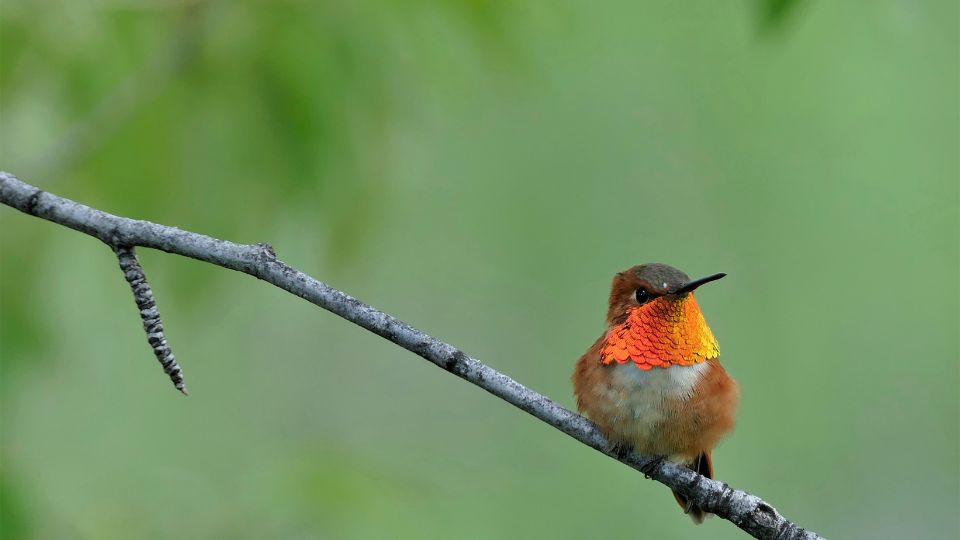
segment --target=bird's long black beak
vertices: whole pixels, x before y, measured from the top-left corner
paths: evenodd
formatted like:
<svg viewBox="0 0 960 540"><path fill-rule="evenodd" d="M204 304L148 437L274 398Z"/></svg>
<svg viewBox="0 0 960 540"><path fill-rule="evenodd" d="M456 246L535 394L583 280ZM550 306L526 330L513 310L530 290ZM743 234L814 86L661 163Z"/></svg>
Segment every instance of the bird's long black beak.
<svg viewBox="0 0 960 540"><path fill-rule="evenodd" d="M724 273L719 273L687 282L671 293L674 294L681 294L691 292L703 284L720 279L727 275Z"/></svg>

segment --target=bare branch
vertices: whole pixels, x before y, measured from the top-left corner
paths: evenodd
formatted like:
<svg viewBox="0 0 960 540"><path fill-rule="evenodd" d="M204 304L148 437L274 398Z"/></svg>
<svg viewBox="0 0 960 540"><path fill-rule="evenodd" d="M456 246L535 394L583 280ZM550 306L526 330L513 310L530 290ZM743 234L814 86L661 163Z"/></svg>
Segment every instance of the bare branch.
<svg viewBox="0 0 960 540"><path fill-rule="evenodd" d="M821 537L790 522L762 499L716 480L706 478L683 466L664 460L637 454L619 455L617 448L602 436L594 424L450 345L434 338L405 323L311 277L281 262L267 244L237 244L163 225L115 216L45 192L22 182L9 173L0 172L0 202L34 216L69 227L95 237L110 245L150 247L200 260L257 277L323 308L404 348L521 409L583 443L639 471L677 491L698 506L733 523L756 538L767 540L817 540Z"/></svg>
<svg viewBox="0 0 960 540"><path fill-rule="evenodd" d="M188 394L181 369L167 343L164 333L163 325L149 284L132 247L122 246L114 246L114 250L117 255L120 267L133 293L148 341L158 361L177 389L185 395Z"/></svg>

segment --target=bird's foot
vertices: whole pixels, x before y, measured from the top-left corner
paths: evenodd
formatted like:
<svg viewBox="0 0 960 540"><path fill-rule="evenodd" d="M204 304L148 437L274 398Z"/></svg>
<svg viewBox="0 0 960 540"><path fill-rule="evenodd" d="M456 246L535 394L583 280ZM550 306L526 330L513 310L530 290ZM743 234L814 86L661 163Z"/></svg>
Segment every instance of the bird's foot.
<svg viewBox="0 0 960 540"><path fill-rule="evenodd" d="M629 443L614 443L612 450L615 456L618 460L622 460L633 453L633 445Z"/></svg>
<svg viewBox="0 0 960 540"><path fill-rule="evenodd" d="M640 467L640 471L644 474L645 479L651 478L651 474L665 461L665 456L658 456L649 460L643 465Z"/></svg>

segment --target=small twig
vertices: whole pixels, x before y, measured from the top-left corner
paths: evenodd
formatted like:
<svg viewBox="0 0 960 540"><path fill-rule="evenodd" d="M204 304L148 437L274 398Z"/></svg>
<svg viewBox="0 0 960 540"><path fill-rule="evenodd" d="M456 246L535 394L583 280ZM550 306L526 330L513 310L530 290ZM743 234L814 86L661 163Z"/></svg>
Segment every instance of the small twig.
<svg viewBox="0 0 960 540"><path fill-rule="evenodd" d="M112 215L48 193L20 181L8 173L0 172L0 202L34 216L75 229L97 238L111 246L121 245L149 247L197 259L254 276L315 304L410 351L519 408L592 448L641 472L676 491L701 508L731 522L757 539L766 540L823 540L817 534L799 527L785 518L771 505L754 495L729 487L726 483L704 477L684 466L668 461L633 453L618 456L618 449L604 437L593 423L464 353L460 350L295 269L278 259L270 246L265 244L242 245L171 227Z"/></svg>
<svg viewBox="0 0 960 540"><path fill-rule="evenodd" d="M143 327L147 336L147 340L163 369L178 390L188 396L182 371L166 341L162 321L149 284L132 247L124 246L114 246L114 250L118 258L119 264L126 280L130 286L143 323Z"/></svg>

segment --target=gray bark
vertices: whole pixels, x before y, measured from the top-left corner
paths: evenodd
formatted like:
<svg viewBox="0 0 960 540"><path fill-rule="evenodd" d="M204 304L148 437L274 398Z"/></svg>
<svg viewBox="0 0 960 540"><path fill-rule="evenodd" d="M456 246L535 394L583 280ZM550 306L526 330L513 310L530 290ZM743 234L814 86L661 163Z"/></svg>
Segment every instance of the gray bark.
<svg viewBox="0 0 960 540"><path fill-rule="evenodd" d="M141 318L148 342L161 366L176 388L184 394L188 394L181 368L177 362L171 349L167 343L161 318L153 296L152 290L147 280L144 272L135 254L134 248L126 246L115 246L115 250L121 270L132 291Z"/></svg>

